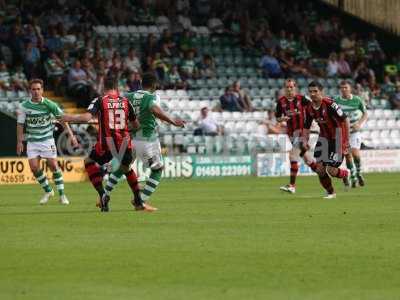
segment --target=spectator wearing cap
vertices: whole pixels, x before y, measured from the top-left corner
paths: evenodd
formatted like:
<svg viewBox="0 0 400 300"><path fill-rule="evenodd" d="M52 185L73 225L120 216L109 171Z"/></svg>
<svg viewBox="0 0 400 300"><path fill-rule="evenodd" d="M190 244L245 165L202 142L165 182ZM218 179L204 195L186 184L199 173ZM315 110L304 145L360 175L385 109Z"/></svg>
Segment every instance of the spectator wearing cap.
<svg viewBox="0 0 400 300"><path fill-rule="evenodd" d="M217 123L212 117L209 113L209 111L208 107L202 107L200 111L200 117L197 123L198 123L198 128L195 129L194 135L202 135L215 136L223 133L222 127L217 124Z"/></svg>

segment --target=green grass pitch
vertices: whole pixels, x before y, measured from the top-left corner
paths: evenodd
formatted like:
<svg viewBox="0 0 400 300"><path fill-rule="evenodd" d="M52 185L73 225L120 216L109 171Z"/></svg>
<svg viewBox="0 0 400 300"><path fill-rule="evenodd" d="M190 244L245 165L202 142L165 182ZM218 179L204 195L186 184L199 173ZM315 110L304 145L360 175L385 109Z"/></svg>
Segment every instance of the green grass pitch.
<svg viewBox="0 0 400 300"><path fill-rule="evenodd" d="M66 208L54 201L42 207L37 204L42 192L38 185L0 186L0 299L172 299L357 299L400 299L400 174L371 174L366 176L367 187L344 192L340 181L335 180L338 196L336 200L324 200L316 177L299 177L297 195L284 195L277 188L286 183L287 178L228 178L185 180L163 180L151 203L161 210L152 214L131 211L128 185L123 181L113 194L110 213L102 215L94 205L96 195L89 183L66 184L66 192L72 204Z"/></svg>

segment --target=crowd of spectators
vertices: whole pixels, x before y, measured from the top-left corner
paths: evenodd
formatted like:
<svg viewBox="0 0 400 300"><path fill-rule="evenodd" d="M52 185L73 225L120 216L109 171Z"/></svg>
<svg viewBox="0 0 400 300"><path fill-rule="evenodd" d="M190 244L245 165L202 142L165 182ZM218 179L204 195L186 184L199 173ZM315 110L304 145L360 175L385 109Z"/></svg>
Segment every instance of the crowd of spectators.
<svg viewBox="0 0 400 300"><path fill-rule="evenodd" d="M141 88L141 73L154 71L162 88L183 89L191 88L189 81L201 78L216 78L218 65L212 55L198 51L193 24L208 26L212 38L230 37L245 54L259 57L259 72L267 78L301 77L354 78L357 88L368 99L374 97L388 99L395 109L399 107L400 67L400 56L390 56L386 54L373 31L367 35L344 28L340 16L332 15L328 16L320 15L311 1L302 6L292 1L231 1L227 0L213 1L209 0L131 1L127 0L111 1L43 1L39 3L6 1L2 0L0 6L0 88L4 91L15 91L27 89L27 80L33 77L45 77L55 93L77 99L79 105L84 106L96 95L102 93L104 77L112 74L119 77L121 90L136 90ZM150 33L140 44L131 43L126 51L119 48L112 37L102 39L94 34L93 26L101 24L107 25L154 24L163 29L160 37ZM253 111L251 98L240 88L240 81L226 87L221 99L221 109L232 111Z"/></svg>

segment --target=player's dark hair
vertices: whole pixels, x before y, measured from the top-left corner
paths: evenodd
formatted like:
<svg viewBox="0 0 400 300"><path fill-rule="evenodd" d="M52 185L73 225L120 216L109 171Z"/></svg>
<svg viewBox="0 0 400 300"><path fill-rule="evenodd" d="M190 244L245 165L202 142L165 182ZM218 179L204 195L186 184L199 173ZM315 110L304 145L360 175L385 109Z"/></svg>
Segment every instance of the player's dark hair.
<svg viewBox="0 0 400 300"><path fill-rule="evenodd" d="M106 90L110 90L117 89L118 87L118 81L117 77L116 77L112 75L108 75L104 80L104 89Z"/></svg>
<svg viewBox="0 0 400 300"><path fill-rule="evenodd" d="M351 88L351 84L350 81L346 80L342 80L342 82L341 80L339 85L341 86L345 85L349 85Z"/></svg>
<svg viewBox="0 0 400 300"><path fill-rule="evenodd" d="M35 79L31 79L29 82L29 87L30 87L34 84L40 84L42 88L44 88L44 84L43 80L38 78L33 78Z"/></svg>
<svg viewBox="0 0 400 300"><path fill-rule="evenodd" d="M284 83L286 87L286 84L291 82L294 83L295 87L297 87L297 83L296 83L295 79L291 78L287 78Z"/></svg>
<svg viewBox="0 0 400 300"><path fill-rule="evenodd" d="M319 88L317 89L321 91L323 90L323 86L319 81L315 81L315 80L311 82L310 82L308 86L309 88L312 87L316 87Z"/></svg>
<svg viewBox="0 0 400 300"><path fill-rule="evenodd" d="M149 88L151 88L156 84L157 80L155 75L151 73L144 73L142 77L142 85L144 89Z"/></svg>

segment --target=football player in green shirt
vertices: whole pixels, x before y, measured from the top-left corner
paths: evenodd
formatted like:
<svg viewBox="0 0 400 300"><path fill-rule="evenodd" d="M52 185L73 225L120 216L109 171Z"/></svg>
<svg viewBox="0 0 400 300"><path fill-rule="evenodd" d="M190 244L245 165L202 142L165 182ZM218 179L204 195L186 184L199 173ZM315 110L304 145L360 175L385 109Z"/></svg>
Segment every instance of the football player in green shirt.
<svg viewBox="0 0 400 300"><path fill-rule="evenodd" d="M346 156L346 164L351 173L351 181L352 187L357 187L357 181L360 186L365 186L365 181L361 173L361 160L360 156L361 138L361 129L368 117L367 111L363 101L360 97L352 94L352 90L350 82L343 80L340 84L340 96L336 96L334 99L336 103L340 105L343 110L349 118L350 122L350 152Z"/></svg>
<svg viewBox="0 0 400 300"><path fill-rule="evenodd" d="M25 129L25 137L27 141L27 154L31 171L45 192L39 203L46 204L50 197L54 195L54 191L49 184L47 177L40 167L40 158L46 159L48 165L53 174L53 178L60 197L60 203L65 205L70 204L64 192L64 186L63 177L60 169L57 164L57 151L53 135L55 119L61 119L63 112L55 102L43 97L43 81L40 79L34 79L29 82L30 90L32 97L21 104L17 114L17 147L16 151L18 155L21 155L24 149L24 127ZM66 128L70 136L72 146L78 146L77 141L67 123L61 121L60 123Z"/></svg>
<svg viewBox="0 0 400 300"><path fill-rule="evenodd" d="M163 167L160 142L157 131L157 118L172 125L178 127L184 127L185 122L179 118L174 119L168 116L159 106L156 102L156 96L154 92L156 88L156 78L153 74L147 73L142 76L142 82L143 90L139 90L125 95L131 103L133 107L140 124L139 128L134 129L132 136L134 147L135 157L140 159L145 167L151 168L151 173L142 191L142 199L146 202L160 183Z"/></svg>

